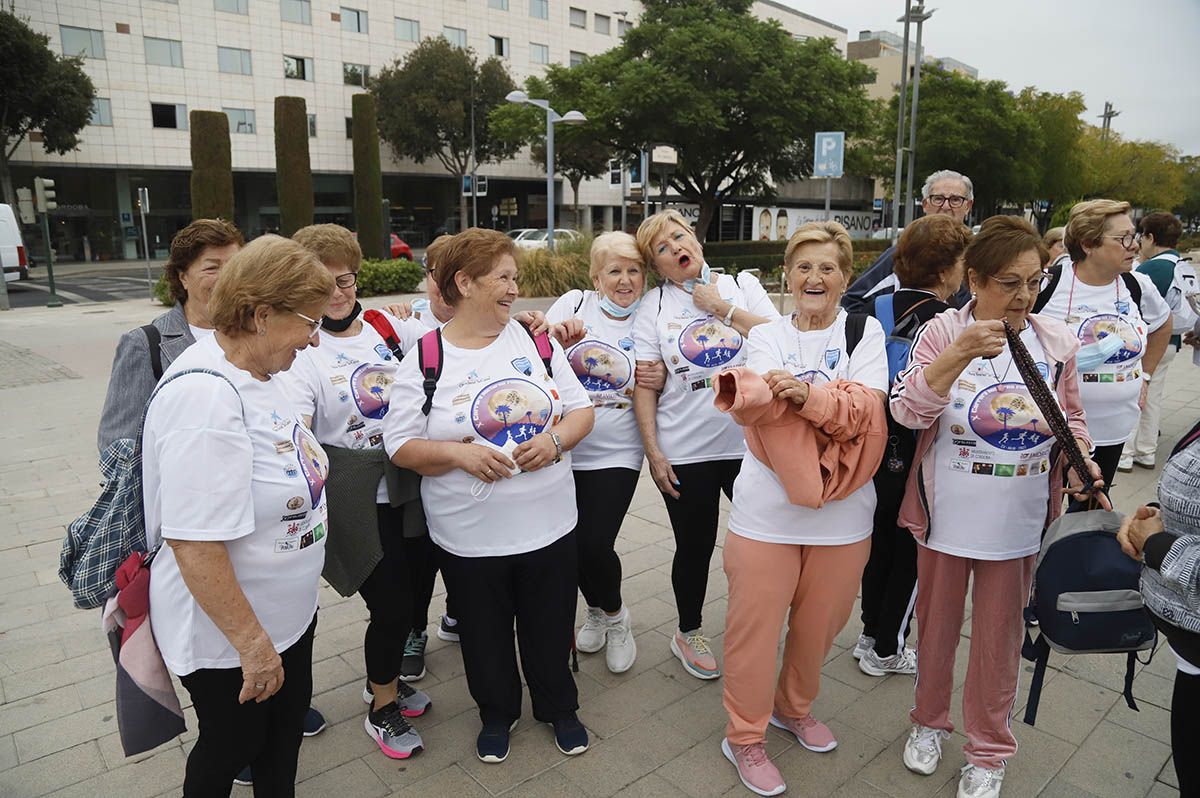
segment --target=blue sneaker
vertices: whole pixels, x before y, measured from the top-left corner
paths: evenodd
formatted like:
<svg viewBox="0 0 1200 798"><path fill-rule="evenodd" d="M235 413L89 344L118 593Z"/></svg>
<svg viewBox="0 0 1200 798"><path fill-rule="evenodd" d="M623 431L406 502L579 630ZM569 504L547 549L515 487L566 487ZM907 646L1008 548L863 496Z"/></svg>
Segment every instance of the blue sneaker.
<svg viewBox="0 0 1200 798"><path fill-rule="evenodd" d="M327 725L325 718L315 707L310 706L305 716L303 726L303 736L310 737L317 735L326 729Z"/></svg>
<svg viewBox="0 0 1200 798"><path fill-rule="evenodd" d="M486 763L501 763L508 757L510 743L510 733L516 726L518 721L514 720L507 728L501 723L485 724L477 738L477 755L480 760Z"/></svg>
<svg viewBox="0 0 1200 798"><path fill-rule="evenodd" d="M413 682L418 681L426 675L425 659L425 652L428 636L424 631L411 631L406 641L399 678L405 682Z"/></svg>
<svg viewBox="0 0 1200 798"><path fill-rule="evenodd" d="M553 727L556 746L563 754L570 756L581 754L589 748L589 734L573 712L571 715L553 722Z"/></svg>

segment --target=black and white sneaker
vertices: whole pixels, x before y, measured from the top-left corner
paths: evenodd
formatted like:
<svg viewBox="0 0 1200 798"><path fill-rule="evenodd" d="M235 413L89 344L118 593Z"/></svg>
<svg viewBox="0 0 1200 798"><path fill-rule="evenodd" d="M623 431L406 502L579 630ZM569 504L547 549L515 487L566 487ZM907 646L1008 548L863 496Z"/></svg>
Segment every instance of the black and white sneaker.
<svg viewBox="0 0 1200 798"><path fill-rule="evenodd" d="M397 697L396 702L404 716L409 718L422 716L432 705L432 701L428 694L411 687L403 681L397 681ZM369 678L365 683L362 697L365 704L372 705L374 700L374 695Z"/></svg>
<svg viewBox="0 0 1200 798"><path fill-rule="evenodd" d="M391 703L379 709L370 711L364 722L364 726L369 736L376 741L383 753L391 759L406 759L423 748L423 742L420 736L408 723L396 703Z"/></svg>
<svg viewBox="0 0 1200 798"><path fill-rule="evenodd" d="M413 682L418 681L426 675L425 660L425 652L428 636L425 631L411 631L407 639L401 666L400 679L405 682Z"/></svg>
<svg viewBox="0 0 1200 798"><path fill-rule="evenodd" d="M457 621L444 613L441 617L437 633L438 638L444 641L456 643L460 642L460 638Z"/></svg>

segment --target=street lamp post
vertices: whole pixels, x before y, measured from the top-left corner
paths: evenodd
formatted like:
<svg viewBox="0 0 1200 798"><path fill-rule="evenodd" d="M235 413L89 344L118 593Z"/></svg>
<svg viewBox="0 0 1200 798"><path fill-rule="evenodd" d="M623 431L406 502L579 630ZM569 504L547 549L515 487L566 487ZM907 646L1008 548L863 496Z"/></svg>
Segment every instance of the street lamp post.
<svg viewBox="0 0 1200 798"><path fill-rule="evenodd" d="M551 108L547 100L530 98L524 91L515 90L506 94L506 100L513 103L532 105L546 110L546 169L547 191L547 248L552 251L554 247L554 125L559 123L570 124L580 124L586 122L586 118L581 112L574 110L569 111L564 115L560 115Z"/></svg>
<svg viewBox="0 0 1200 798"><path fill-rule="evenodd" d="M923 23L931 17L935 9L926 10L922 1L908 14L912 21L916 23L916 57L914 63L913 92L910 116L910 128L905 218L905 225L911 222L914 208L914 176L916 145L917 123L921 69L921 48Z"/></svg>
<svg viewBox="0 0 1200 798"><path fill-rule="evenodd" d="M897 242L900 223L900 213L903 194L900 188L904 161L904 151L903 142L905 115L905 102L907 85L910 21L912 1L906 0L906 8L905 15L896 21L904 21L904 30L898 108L898 120L896 142L896 159L893 189L892 226L892 244Z"/></svg>

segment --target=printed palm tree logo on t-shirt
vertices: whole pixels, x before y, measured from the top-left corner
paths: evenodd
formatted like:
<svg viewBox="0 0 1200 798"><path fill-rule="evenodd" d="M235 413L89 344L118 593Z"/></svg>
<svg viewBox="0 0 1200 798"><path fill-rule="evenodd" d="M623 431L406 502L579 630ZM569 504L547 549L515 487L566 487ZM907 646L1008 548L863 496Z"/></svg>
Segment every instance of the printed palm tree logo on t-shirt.
<svg viewBox="0 0 1200 798"><path fill-rule="evenodd" d="M972 402L968 417L971 428L978 436L996 448L1009 451L1019 451L1035 448L1053 436L1051 430L1042 418L1042 414L1025 386L1021 383L1008 382L993 385L980 392Z"/></svg>
<svg viewBox="0 0 1200 798"><path fill-rule="evenodd" d="M373 419L381 419L386 415L389 405L390 387L393 381L394 366L384 366L369 364L363 364L354 371L350 381L351 390L355 403L364 416Z"/></svg>
<svg viewBox="0 0 1200 798"><path fill-rule="evenodd" d="M572 368L585 390L595 392L619 390L628 384L631 376L631 366L628 356L620 350L606 343L595 340L585 340L570 349L567 356Z"/></svg>
<svg viewBox="0 0 1200 798"><path fill-rule="evenodd" d="M296 423L293 433L293 441L301 471L309 490L312 509L317 508L329 471L328 458L322 447L306 428Z"/></svg>
<svg viewBox="0 0 1200 798"><path fill-rule="evenodd" d="M1088 318L1080 326L1077 335L1082 347L1094 343L1109 335L1118 335L1122 341L1122 347L1107 359L1104 363L1115 364L1138 358L1142 353L1142 341L1137 329L1124 317L1114 314L1099 314Z"/></svg>
<svg viewBox="0 0 1200 798"><path fill-rule="evenodd" d="M552 405L550 396L543 390L527 380L514 378L500 380L485 387L476 397L472 406L472 424L479 435L497 446L503 447L508 441L523 443L545 429L551 417Z"/></svg>
<svg viewBox="0 0 1200 798"><path fill-rule="evenodd" d="M694 365L706 368L716 368L724 365L736 357L742 346L742 336L735 330L712 318L702 318L694 321L683 330L679 337L679 348L682 355Z"/></svg>

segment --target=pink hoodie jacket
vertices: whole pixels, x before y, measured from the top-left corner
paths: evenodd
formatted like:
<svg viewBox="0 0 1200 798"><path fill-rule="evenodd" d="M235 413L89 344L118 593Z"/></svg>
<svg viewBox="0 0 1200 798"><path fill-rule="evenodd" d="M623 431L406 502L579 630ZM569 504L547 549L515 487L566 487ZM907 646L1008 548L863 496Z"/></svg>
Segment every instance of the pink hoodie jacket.
<svg viewBox="0 0 1200 798"><path fill-rule="evenodd" d="M910 471L898 522L900 526L908 528L919 541L928 533L930 507L933 503L936 467L933 445L941 414L949 404L950 398L936 393L926 382L924 368L939 356L971 322L974 301L963 308L944 311L929 321L917 336L909 365L898 377L892 389L889 403L893 418L903 426L919 431L914 459L916 466ZM1028 318L1048 359L1051 373L1057 375L1056 392L1073 435L1090 447L1091 442L1080 397L1076 357L1080 343L1061 320L1032 314ZM1062 511L1064 458L1061 454L1050 473L1047 515L1047 523L1058 517Z"/></svg>

